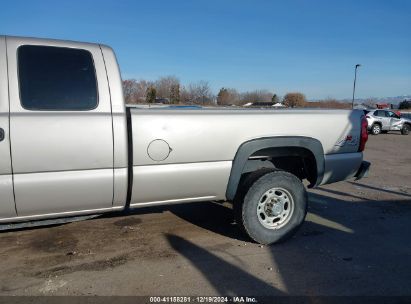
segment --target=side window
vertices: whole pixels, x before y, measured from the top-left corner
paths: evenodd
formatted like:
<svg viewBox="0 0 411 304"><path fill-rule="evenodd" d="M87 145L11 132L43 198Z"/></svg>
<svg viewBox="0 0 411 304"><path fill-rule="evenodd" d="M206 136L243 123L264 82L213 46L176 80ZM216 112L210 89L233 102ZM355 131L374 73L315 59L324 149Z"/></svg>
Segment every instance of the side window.
<svg viewBox="0 0 411 304"><path fill-rule="evenodd" d="M377 110L376 112L375 110L374 116L381 117L385 117L385 115L384 111Z"/></svg>
<svg viewBox="0 0 411 304"><path fill-rule="evenodd" d="M30 110L91 110L97 107L98 103L97 83L96 78L94 64L91 53L85 50L57 47L25 45L18 48L18 71L20 91L20 97L23 108Z"/></svg>
<svg viewBox="0 0 411 304"><path fill-rule="evenodd" d="M399 118L397 119L401 118L396 114L394 112L388 111L390 112L386 112L388 117L395 118Z"/></svg>

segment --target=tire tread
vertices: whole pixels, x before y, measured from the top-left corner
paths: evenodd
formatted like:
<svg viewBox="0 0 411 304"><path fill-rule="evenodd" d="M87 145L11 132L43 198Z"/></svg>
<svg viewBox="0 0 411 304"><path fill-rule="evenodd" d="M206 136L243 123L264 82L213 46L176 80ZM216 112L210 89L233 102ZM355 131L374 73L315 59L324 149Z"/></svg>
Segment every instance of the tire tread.
<svg viewBox="0 0 411 304"><path fill-rule="evenodd" d="M265 244L278 243L284 241L292 236L300 227L303 223L307 212L307 193L303 187L304 194L305 204L303 212L303 217L301 221L296 226L289 230L283 235L282 235L272 242L270 241L265 242L255 236L253 232L249 230L247 223L247 214L244 209L245 204L244 204L248 194L249 194L255 184L261 180L269 174L280 174L283 180L289 180L290 184L295 183L297 180L300 184L300 180L294 175L288 172L282 170L274 169L262 169L254 172L245 178L242 184L242 188L237 199L234 204L235 219L241 230L247 234L252 240L258 243Z"/></svg>

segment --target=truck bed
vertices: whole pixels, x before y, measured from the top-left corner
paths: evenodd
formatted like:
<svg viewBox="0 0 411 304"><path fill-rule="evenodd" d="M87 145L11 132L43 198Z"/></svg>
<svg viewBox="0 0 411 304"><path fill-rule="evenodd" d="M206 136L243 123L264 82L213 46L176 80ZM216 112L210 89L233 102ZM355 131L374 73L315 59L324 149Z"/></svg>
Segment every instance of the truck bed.
<svg viewBox="0 0 411 304"><path fill-rule="evenodd" d="M306 137L315 139L322 143L326 169L322 183L331 182L335 179L354 175L362 160L362 153L357 153L360 133L359 123L362 111L303 109L305 110L237 109L215 108L185 109L171 108L148 108L129 107L131 122L132 155L133 175L132 192L130 206L160 204L167 202L186 200L222 200L226 198L226 191L233 161L240 146L244 143L257 138ZM349 136L353 139L348 143L344 140ZM338 166L339 174L335 175L335 167Z"/></svg>

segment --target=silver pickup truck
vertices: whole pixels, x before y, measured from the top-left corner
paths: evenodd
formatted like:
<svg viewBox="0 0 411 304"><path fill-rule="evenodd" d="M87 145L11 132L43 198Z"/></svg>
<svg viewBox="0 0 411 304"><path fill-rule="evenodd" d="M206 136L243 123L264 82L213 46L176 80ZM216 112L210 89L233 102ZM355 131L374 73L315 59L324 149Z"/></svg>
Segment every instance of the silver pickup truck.
<svg viewBox="0 0 411 304"><path fill-rule="evenodd" d="M120 73L113 50L105 45L43 39L0 36L0 223L22 222L69 217L130 209L138 207L188 202L213 201L232 201L238 225L255 241L268 244L287 238L303 223L306 213L307 197L303 179L309 187L365 176L369 167L362 154L367 138L367 123L362 111L322 110L254 110L200 109L142 109L125 106Z"/></svg>

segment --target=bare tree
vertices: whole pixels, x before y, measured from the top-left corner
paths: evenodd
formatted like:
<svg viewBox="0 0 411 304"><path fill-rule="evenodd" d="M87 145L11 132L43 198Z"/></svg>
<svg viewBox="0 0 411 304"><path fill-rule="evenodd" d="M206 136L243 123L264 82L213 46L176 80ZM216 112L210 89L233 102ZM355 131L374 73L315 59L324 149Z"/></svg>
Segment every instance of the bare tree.
<svg viewBox="0 0 411 304"><path fill-rule="evenodd" d="M136 80L130 79L132 80L125 80L122 82L123 88L123 92L125 100L126 103L131 104L129 103L134 103L134 99L135 85Z"/></svg>
<svg viewBox="0 0 411 304"><path fill-rule="evenodd" d="M363 104L371 108L375 108L377 103L377 102L371 98L368 98Z"/></svg>
<svg viewBox="0 0 411 304"><path fill-rule="evenodd" d="M180 102L180 84L175 84L171 86L170 97L170 101L172 104L176 104Z"/></svg>
<svg viewBox="0 0 411 304"><path fill-rule="evenodd" d="M181 94L182 100L183 102L187 103L204 104L208 104L212 103L213 99L213 95L212 95L210 87L207 81L198 81L200 82L190 84L186 87L184 87Z"/></svg>
<svg viewBox="0 0 411 304"><path fill-rule="evenodd" d="M275 104L280 102L280 100L277 94L273 94L272 98L271 99L272 103Z"/></svg>
<svg viewBox="0 0 411 304"><path fill-rule="evenodd" d="M306 98L304 94L297 92L291 92L293 93L288 93L284 96L283 101L284 105L285 105L288 107L294 108L295 107L304 107L306 103Z"/></svg>
<svg viewBox="0 0 411 304"><path fill-rule="evenodd" d="M148 88L153 85L151 82L145 80L141 80L137 81L134 79L123 80L123 90L126 103L130 104L139 103L144 103L146 98L146 93Z"/></svg>
<svg viewBox="0 0 411 304"><path fill-rule="evenodd" d="M180 82L178 78L174 76L164 76L166 77L162 77L155 82L154 85L156 89L158 99L159 98L166 98L170 100L171 102L171 99L178 100L179 100L179 96L175 96L177 89L176 90L177 86L179 91Z"/></svg>
<svg viewBox="0 0 411 304"><path fill-rule="evenodd" d="M141 80L137 82L136 87L136 98L138 103L143 103L145 100L145 95L146 93L148 88L153 86L153 83L149 81L143 80Z"/></svg>
<svg viewBox="0 0 411 304"><path fill-rule="evenodd" d="M254 103L255 102L271 102L271 101L273 94L266 90L254 90L256 91L251 91L245 92L241 94L241 104L249 103L250 102Z"/></svg>
<svg viewBox="0 0 411 304"><path fill-rule="evenodd" d="M187 88L188 87L183 86L180 90L180 102L184 104L187 104L192 103L190 94Z"/></svg>
<svg viewBox="0 0 411 304"><path fill-rule="evenodd" d="M154 103L156 99L156 91L155 87L151 86L152 87L147 88L146 95L146 103Z"/></svg>
<svg viewBox="0 0 411 304"><path fill-rule="evenodd" d="M229 88L223 88L225 87L221 88L217 96L217 104L222 105L238 105L240 101L240 95L235 89Z"/></svg>

